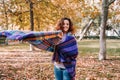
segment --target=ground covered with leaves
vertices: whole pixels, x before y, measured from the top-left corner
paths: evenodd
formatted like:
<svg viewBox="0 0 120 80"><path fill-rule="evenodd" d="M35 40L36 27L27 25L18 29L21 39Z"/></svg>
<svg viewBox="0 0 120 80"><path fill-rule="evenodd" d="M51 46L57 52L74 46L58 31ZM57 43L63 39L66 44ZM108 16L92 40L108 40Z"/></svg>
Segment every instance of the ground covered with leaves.
<svg viewBox="0 0 120 80"><path fill-rule="evenodd" d="M51 61L52 55L52 53L43 51L1 51L0 54L0 80L54 80L53 65ZM110 56L106 59L108 60L100 61L98 60L97 56L88 55L84 56L82 56L78 55L77 61L76 74L76 80L120 80L120 56Z"/></svg>

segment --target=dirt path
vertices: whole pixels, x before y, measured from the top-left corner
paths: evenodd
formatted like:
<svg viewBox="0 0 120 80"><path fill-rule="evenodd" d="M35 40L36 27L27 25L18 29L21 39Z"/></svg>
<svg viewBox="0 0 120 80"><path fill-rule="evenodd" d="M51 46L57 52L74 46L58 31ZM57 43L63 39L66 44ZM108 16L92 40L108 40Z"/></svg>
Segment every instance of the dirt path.
<svg viewBox="0 0 120 80"><path fill-rule="evenodd" d="M2 51L4 52L0 52L0 64L1 62L0 66L2 64L9 64L13 65L11 64L15 65L16 63L16 66L19 62L19 64L28 63L50 63L51 61L50 62L51 56L52 54L47 52L46 54L44 51L42 55L42 52L33 51L35 52L27 51L12 51L6 52L8 51Z"/></svg>

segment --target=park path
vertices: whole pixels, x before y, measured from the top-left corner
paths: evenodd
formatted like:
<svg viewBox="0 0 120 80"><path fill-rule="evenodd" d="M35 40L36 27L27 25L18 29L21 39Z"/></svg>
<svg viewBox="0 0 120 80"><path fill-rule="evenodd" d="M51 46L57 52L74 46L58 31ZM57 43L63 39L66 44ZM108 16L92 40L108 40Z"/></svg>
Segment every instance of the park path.
<svg viewBox="0 0 120 80"><path fill-rule="evenodd" d="M0 65L9 65L7 64L16 65L20 64L18 65L25 63L33 63L36 64L34 63L39 64L37 63L41 64L44 64L51 63L52 53L43 51L38 51L40 52L36 51L3 51L1 52L0 53Z"/></svg>

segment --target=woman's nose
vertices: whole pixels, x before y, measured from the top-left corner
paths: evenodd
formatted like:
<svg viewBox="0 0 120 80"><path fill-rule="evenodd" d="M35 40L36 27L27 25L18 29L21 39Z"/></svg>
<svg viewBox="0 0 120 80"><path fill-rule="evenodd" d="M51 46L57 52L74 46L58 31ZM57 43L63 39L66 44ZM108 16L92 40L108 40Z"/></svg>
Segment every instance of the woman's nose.
<svg viewBox="0 0 120 80"><path fill-rule="evenodd" d="M65 27L67 27L67 25L62 26Z"/></svg>

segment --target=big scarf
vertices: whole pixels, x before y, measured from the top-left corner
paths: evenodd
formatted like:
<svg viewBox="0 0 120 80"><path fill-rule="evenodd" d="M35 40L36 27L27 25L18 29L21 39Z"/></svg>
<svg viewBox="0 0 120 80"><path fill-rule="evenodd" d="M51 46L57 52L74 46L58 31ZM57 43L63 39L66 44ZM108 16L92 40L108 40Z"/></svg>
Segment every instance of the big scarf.
<svg viewBox="0 0 120 80"><path fill-rule="evenodd" d="M17 40L21 41L25 41L40 49L53 52L54 50L54 45L56 45L60 40L61 39L57 36L62 32L60 31L45 31L47 32L43 31L40 32L32 31L27 32L29 31L25 32L27 31L13 30L3 30L5 31L0 31L0 37L3 36L5 36L7 40L11 40L11 43L13 40L13 42Z"/></svg>
<svg viewBox="0 0 120 80"><path fill-rule="evenodd" d="M60 62L62 62L70 75L72 79L72 80L76 80L75 79L76 70L75 72L76 62L76 58L78 54L78 49L76 40L73 36L67 35L66 38L67 39L63 42L55 46L55 51L53 57L53 61Z"/></svg>

